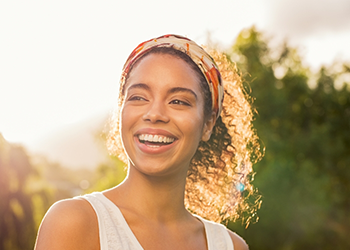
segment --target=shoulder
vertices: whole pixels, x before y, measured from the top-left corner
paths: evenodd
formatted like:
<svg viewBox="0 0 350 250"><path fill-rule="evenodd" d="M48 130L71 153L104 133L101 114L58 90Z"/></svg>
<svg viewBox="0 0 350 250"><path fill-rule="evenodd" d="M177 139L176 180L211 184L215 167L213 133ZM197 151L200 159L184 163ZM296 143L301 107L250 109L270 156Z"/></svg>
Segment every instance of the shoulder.
<svg viewBox="0 0 350 250"><path fill-rule="evenodd" d="M232 240L234 246L234 250L249 250L249 248L247 244L242 237L241 237L235 233L231 231L228 229L227 229L230 236Z"/></svg>
<svg viewBox="0 0 350 250"><path fill-rule="evenodd" d="M54 223L55 226L63 225L70 226L86 226L92 222L91 218L96 216L93 209L89 203L83 199L68 199L66 200L62 200L54 204L48 211L44 218L43 223Z"/></svg>
<svg viewBox="0 0 350 250"><path fill-rule="evenodd" d="M63 200L56 203L49 209L42 222L39 229L36 246L35 250L48 249L52 250L59 249L97 249L93 247L99 246L98 231L98 224L96 215L93 209L88 202L82 199L70 199L66 200Z"/></svg>

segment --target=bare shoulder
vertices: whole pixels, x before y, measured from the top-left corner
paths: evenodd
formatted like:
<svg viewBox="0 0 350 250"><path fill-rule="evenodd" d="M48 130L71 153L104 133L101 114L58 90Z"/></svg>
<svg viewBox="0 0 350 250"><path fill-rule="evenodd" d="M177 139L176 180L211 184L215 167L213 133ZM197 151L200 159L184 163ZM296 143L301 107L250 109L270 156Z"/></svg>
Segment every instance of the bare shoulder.
<svg viewBox="0 0 350 250"><path fill-rule="evenodd" d="M234 246L234 250L249 250L249 248L247 244L244 239L235 233L231 231L228 229L227 229L232 240Z"/></svg>
<svg viewBox="0 0 350 250"><path fill-rule="evenodd" d="M49 250L64 249L99 249L98 224L96 215L93 209L89 203L82 199L70 199L66 200L63 200L56 203L48 210L40 226L35 249L38 250L45 249Z"/></svg>

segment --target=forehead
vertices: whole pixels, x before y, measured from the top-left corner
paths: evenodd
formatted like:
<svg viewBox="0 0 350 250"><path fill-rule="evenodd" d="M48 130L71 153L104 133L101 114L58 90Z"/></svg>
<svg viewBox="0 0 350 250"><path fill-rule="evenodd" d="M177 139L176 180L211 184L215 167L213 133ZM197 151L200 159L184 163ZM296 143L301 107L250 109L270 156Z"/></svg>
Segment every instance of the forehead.
<svg viewBox="0 0 350 250"><path fill-rule="evenodd" d="M175 85L191 87L196 91L200 91L200 81L199 77L197 73L191 66L191 65L184 60L176 56L165 54L151 53L142 58L136 62L131 71L130 71L123 89L127 89L130 84L138 83L142 83L149 84L160 87L168 85Z"/></svg>

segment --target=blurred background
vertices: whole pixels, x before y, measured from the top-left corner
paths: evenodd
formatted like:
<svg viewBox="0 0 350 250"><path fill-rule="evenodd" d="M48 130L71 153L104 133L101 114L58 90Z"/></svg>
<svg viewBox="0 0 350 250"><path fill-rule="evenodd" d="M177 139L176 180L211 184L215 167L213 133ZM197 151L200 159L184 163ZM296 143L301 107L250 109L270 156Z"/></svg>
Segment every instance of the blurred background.
<svg viewBox="0 0 350 250"><path fill-rule="evenodd" d="M262 197L262 206L258 212L259 220L247 226L240 221L229 222L228 226L244 237L251 249L350 249L350 180L350 2L346 0L293 0L280 1L276 0L246 1L226 0L209 1L181 0L165 3L161 1L46 1L0 1L0 250L32 249L39 224L48 208L57 200L111 187L119 183L125 177L124 166L118 159L109 156L104 145L108 119L116 106L119 77L124 61L135 46L142 41L168 33L185 35L199 43L225 52L232 61L236 62L244 78L247 90L254 99L253 105L257 111L254 124L266 150L265 157L253 167L256 173L254 183Z"/></svg>

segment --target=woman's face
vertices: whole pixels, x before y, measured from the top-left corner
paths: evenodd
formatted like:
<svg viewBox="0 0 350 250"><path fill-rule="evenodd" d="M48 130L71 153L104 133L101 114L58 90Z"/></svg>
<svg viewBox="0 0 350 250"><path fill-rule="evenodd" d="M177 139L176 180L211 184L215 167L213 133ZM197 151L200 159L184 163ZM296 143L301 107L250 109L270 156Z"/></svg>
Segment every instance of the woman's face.
<svg viewBox="0 0 350 250"><path fill-rule="evenodd" d="M185 61L171 55L163 54L150 54L137 63L131 71L124 89L125 96L121 111L121 132L123 145L129 159L130 167L147 175L164 176L176 172L186 175L188 167L201 139L208 140L215 121L215 115L208 120L204 120L204 100L197 75Z"/></svg>

